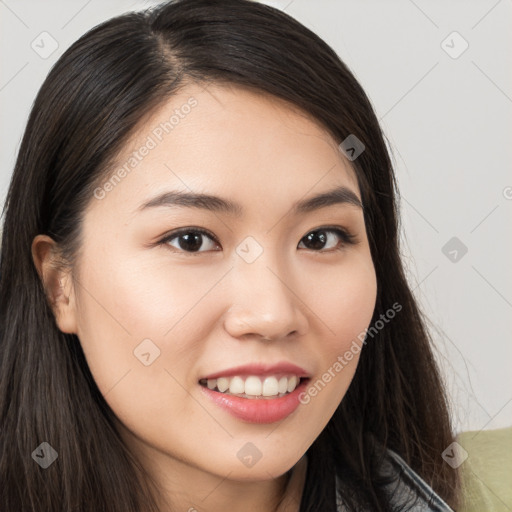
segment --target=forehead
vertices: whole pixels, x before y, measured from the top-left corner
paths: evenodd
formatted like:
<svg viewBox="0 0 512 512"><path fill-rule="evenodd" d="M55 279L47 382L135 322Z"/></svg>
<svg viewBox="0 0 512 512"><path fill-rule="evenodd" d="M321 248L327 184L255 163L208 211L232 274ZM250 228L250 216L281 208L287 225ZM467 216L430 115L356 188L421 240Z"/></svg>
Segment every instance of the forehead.
<svg viewBox="0 0 512 512"><path fill-rule="evenodd" d="M106 199L142 203L143 199L166 190L192 190L232 197L239 205L259 195L271 202L280 197L298 199L311 191L318 192L334 186L345 185L359 195L356 176L348 161L343 157L331 135L311 116L283 100L253 90L227 85L209 85L189 84L158 107L137 128L116 159L113 169L114 175Z"/></svg>

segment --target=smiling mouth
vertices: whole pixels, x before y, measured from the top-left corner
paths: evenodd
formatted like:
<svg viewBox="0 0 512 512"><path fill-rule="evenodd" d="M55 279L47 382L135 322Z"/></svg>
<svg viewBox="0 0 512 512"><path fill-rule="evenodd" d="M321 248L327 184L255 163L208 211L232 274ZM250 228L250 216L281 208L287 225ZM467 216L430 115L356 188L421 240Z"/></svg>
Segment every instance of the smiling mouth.
<svg viewBox="0 0 512 512"><path fill-rule="evenodd" d="M200 385L209 389L223 394L250 399L273 399L283 397L291 393L303 382L310 379L301 377L292 374L260 377L253 375L244 376L222 377L214 379L201 379L199 382Z"/></svg>

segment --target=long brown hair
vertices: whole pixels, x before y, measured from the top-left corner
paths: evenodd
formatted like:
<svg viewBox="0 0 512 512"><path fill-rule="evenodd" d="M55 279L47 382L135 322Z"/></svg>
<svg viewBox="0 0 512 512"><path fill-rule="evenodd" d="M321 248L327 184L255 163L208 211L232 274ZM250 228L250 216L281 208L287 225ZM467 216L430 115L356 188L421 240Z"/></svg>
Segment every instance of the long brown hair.
<svg viewBox="0 0 512 512"><path fill-rule="evenodd" d="M458 473L442 461L441 453L453 441L446 395L422 316L405 278L398 240L397 190L392 166L378 121L367 96L348 68L325 42L294 19L277 9L248 0L177 0L148 11L124 14L95 27L73 44L56 63L38 93L27 124L5 204L0 269L0 506L1 510L42 512L107 510L115 512L156 511L155 486L121 440L115 428L114 416L95 384L76 336L59 331L31 257L31 242L37 234L48 234L61 246L66 261L71 264L81 244L81 218L96 186L104 179L115 156L143 119L187 83L228 83L261 91L286 100L317 120L339 143L353 133L366 149L353 163L361 191L366 225L378 284L377 299L372 325L396 302L402 306L400 313L364 345L354 379L332 419L307 452L309 464L300 512L335 510L334 478L340 476L342 501L353 511L364 504L374 511L389 510L388 497L380 490L374 451L375 441L398 452L452 507L457 503ZM43 470L30 456L43 441L58 451L58 462Z"/></svg>

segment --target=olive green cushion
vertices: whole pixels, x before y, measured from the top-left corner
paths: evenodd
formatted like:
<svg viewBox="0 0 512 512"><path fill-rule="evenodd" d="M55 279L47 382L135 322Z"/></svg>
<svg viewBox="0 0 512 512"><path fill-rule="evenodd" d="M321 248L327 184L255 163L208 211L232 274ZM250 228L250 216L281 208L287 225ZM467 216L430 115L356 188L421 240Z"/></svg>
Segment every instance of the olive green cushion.
<svg viewBox="0 0 512 512"><path fill-rule="evenodd" d="M457 441L467 453L467 458L460 466L462 477L463 506L457 512L512 512L512 427L493 430L471 431L460 433L457 437Z"/></svg>

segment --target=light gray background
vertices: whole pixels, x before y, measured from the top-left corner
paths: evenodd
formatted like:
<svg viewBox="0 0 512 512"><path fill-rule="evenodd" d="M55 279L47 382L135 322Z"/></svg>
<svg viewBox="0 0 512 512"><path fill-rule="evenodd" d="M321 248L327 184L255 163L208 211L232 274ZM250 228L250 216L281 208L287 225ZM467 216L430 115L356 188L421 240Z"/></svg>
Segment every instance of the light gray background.
<svg viewBox="0 0 512 512"><path fill-rule="evenodd" d="M510 372L512 357L512 285L511 258L512 176L509 169L512 158L512 62L512 4L510 0L455 1L409 0L384 1L310 0L265 1L289 13L326 40L354 72L371 99L394 154L402 201L404 255L412 287L430 321L454 408L456 430L480 430L512 425L512 390ZM0 113L0 195L3 204L18 147L33 99L52 65L72 42L94 25L127 10L151 6L154 2L83 0L54 1L0 0ZM47 31L59 46L48 58L43 58L30 47L33 41L42 48L41 33ZM441 250L452 237L457 237L459 246ZM462 256L461 243L468 248ZM466 41L469 46L460 56Z"/></svg>

